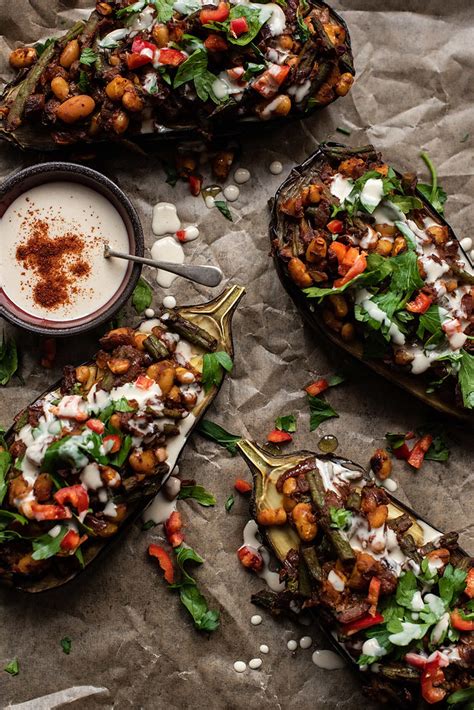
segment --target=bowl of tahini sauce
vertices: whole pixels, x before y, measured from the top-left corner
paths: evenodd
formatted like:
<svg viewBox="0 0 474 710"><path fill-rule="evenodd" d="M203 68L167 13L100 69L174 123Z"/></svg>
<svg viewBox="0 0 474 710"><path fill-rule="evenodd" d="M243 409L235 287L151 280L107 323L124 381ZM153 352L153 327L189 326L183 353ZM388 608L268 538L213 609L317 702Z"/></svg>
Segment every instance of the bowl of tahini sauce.
<svg viewBox="0 0 474 710"><path fill-rule="evenodd" d="M105 259L103 255L106 242L116 251L142 256L144 251L143 233L137 212L124 192L113 182L95 170L71 163L53 162L34 166L13 174L0 187L0 314L13 323L35 332L56 336L69 335L90 329L110 319L130 296L140 275L140 265L114 258Z"/></svg>

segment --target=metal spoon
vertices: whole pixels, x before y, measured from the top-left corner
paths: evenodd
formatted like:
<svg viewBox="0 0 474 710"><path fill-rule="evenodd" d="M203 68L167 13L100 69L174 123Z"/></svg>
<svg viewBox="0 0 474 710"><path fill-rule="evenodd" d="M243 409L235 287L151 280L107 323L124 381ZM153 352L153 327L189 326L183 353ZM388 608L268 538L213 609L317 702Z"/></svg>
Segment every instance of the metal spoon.
<svg viewBox="0 0 474 710"><path fill-rule="evenodd" d="M114 257L144 264L175 274L191 281L204 285L214 287L220 284L223 278L223 272L217 267L186 264L176 264L167 262L163 262L118 252L111 250L107 243L104 247L104 258Z"/></svg>

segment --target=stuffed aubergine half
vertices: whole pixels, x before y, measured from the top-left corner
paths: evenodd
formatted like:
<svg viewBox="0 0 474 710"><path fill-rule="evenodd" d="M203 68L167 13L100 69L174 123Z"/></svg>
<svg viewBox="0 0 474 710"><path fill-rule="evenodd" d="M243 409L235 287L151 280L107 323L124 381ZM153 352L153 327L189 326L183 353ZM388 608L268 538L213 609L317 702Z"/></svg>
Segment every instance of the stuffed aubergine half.
<svg viewBox="0 0 474 710"><path fill-rule="evenodd" d="M251 470L255 482L251 511L259 527L263 541L269 545L282 564L280 576L286 587L280 592L261 591L251 599L276 614L311 610L335 647L352 665L362 671L371 696L391 707L415 707L420 697L430 704L453 702L456 697L472 702L474 697L474 561L458 545L456 533L442 534L366 476L363 468L343 458L303 451L287 455L273 455L251 442L242 439L236 446ZM247 549L247 559L260 554L257 550Z"/></svg>
<svg viewBox="0 0 474 710"><path fill-rule="evenodd" d="M452 229L424 198L413 174L400 175L371 147L352 149L327 143L292 173L278 191L273 207L271 235L274 256L281 279L305 318L333 341L377 371L440 410L458 416L469 416L474 406L474 380L473 269Z"/></svg>
<svg viewBox="0 0 474 710"><path fill-rule="evenodd" d="M123 327L108 332L100 340L100 349L91 363L66 368L60 386L46 393L17 415L14 426L6 435L0 448L0 579L22 589L34 592L57 586L72 578L97 556L152 499L171 472L191 430L217 394L218 386L203 380L203 362L208 354L222 351L232 356L230 324L233 311L244 291L239 287L231 287L218 298L206 304L164 312L157 320L144 322L138 329Z"/></svg>
<svg viewBox="0 0 474 710"><path fill-rule="evenodd" d="M219 133L232 133L243 124L293 116L304 116L346 94L352 85L354 72L348 32L342 19L320 0L297 0L286 3L224 1L207 4L198 0L164 0L156 3L143 0L128 4L120 0L116 2L100 2L86 23L79 22L64 37L45 43L14 49L10 56L10 65L19 70L16 80L5 90L0 103L0 135L25 147L55 147L81 141L92 141L155 134L158 138L194 136L197 129L206 137Z"/></svg>

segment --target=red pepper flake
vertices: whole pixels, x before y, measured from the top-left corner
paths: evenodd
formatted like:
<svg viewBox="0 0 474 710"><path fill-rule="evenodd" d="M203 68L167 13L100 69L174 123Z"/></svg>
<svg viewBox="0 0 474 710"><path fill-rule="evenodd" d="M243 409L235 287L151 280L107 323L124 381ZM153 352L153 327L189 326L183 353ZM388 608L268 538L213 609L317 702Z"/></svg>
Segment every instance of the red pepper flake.
<svg viewBox="0 0 474 710"><path fill-rule="evenodd" d="M252 490L252 485L248 482L243 479L236 479L234 486L235 490L244 495L250 493Z"/></svg>
<svg viewBox="0 0 474 710"><path fill-rule="evenodd" d="M45 309L54 310L71 302L71 295L77 291L75 284L77 280L86 276L90 273L90 264L81 257L85 248L84 240L78 235L70 232L58 237L50 237L48 223L39 219L35 219L30 226L30 234L27 240L16 248L16 260L22 263L23 268L31 270L36 275L36 282L33 286L32 293L34 302Z"/></svg>

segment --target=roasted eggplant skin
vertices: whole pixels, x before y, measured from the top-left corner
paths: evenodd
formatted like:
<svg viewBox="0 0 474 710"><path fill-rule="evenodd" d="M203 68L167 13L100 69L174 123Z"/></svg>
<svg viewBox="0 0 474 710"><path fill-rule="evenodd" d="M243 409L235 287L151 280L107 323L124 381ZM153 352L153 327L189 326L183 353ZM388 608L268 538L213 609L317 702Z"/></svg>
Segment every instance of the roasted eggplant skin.
<svg viewBox="0 0 474 710"><path fill-rule="evenodd" d="M114 544L153 499L169 476L192 431L219 391L215 385L206 393L193 392L193 385L185 384L192 379L199 386L202 357L205 352L223 350L233 357L231 326L233 313L244 292L243 288L233 285L211 302L195 306L185 306L168 313L171 333L175 333L192 346L192 364L179 356L174 357L172 341L160 327L150 330L147 320L141 329L123 328L107 333L100 341L101 347L94 361L79 366L66 368L63 379L16 416L15 423L5 435L0 451L10 450L10 462L6 469L6 489L0 509L0 582L20 590L34 593L58 587L73 579ZM35 478L31 495L23 496L25 487L20 467L24 445L18 435L27 422L36 426L47 402L54 407L60 402L76 406L75 392L93 403L97 400L99 408L86 423L62 418L61 422L69 421L73 428L70 435L89 433L101 437L102 447L97 451L104 455L107 435L110 447L119 438L122 448L134 435L133 413L127 405L111 413L102 407L101 400L111 388L122 393L128 382L135 393L159 387L155 406L161 419L148 415L139 425L162 421L161 434L153 430L150 442L137 449L133 440L122 461L111 459L106 466L100 463L100 456L88 462L97 468L90 478L79 479L71 464L51 468L51 475L45 472ZM72 540L73 546L61 546L58 553L43 560L32 558L32 540L47 536L54 525L71 523L81 538ZM187 417L192 417L184 430L181 445L169 461L164 455L169 438L177 435ZM101 512L105 504L97 495L97 485L102 485L114 510ZM63 439L66 433L63 429L54 439ZM93 509L86 513L84 501ZM13 518L12 514L23 516L23 521ZM131 399L131 409L140 404ZM142 407L138 406L138 416L143 416ZM67 516L62 515L60 507L66 508ZM79 491L79 499L72 497Z"/></svg>
<svg viewBox="0 0 474 710"><path fill-rule="evenodd" d="M366 629L374 628L388 620L381 617L391 599L403 604L403 599L397 596L399 580L410 568L420 575L424 558L435 566L440 577L446 573L463 576L465 582L455 605L468 610L474 591L474 560L457 544L457 533L442 534L385 490L374 485L362 467L342 457L306 451L277 455L251 441L244 439L237 443L237 449L251 470L254 484L250 508L265 544L272 549L282 565L280 577L285 580L285 591L276 593L265 590L253 596L251 600L276 614L293 613L298 609L310 609L332 645L353 667L359 669ZM459 657L444 664L436 685L441 686L437 695L422 667L432 650L426 644L405 659L410 642L397 662L390 655L396 648L370 662L362 677L368 684L366 690L380 702L392 707L411 708L417 707L420 695L428 702L442 702L449 694L472 685L474 661L470 624L461 624L462 632L453 643L459 646ZM277 525L269 522L276 510L286 512L286 523L278 516ZM451 643L447 638L433 644L442 650ZM376 527L376 516L384 517L383 525ZM301 526L303 509L308 509L304 520L306 527ZM437 589L436 580L424 590ZM459 623L451 616L450 625ZM370 584L374 576L378 585ZM342 512L349 520L340 517Z"/></svg>
<svg viewBox="0 0 474 710"><path fill-rule="evenodd" d="M403 388L443 414L472 423L474 417L459 392L454 377L446 376L439 388L427 391L432 381L442 377L430 368L425 373L414 375L409 371L409 365L397 364L392 356L374 360L364 353L363 330L354 316L350 301L347 319L351 332L341 330L341 323L332 318L333 304L327 309L327 298L320 304L317 299L307 297L304 291L305 286L325 286L328 282L317 283L312 279L305 283L298 283L298 274L290 274L289 263L294 253L291 240L298 239L295 219L281 210L282 206L289 197L298 193L302 185L307 185L311 178L329 180L328 163L333 168L343 161L367 161L375 163L384 163L372 145L352 149L340 144L330 142L319 146L318 150L303 163L292 170L277 192L271 206L270 235L275 266L282 284L311 328L385 378ZM443 229L449 243L456 244L457 253L464 256L464 262L470 263L451 227L416 188L416 178L412 174L403 176L393 171L394 176L404 184L409 181L408 193L422 205L420 212ZM330 208L319 232L317 225L313 235L324 234L335 240L339 238L338 234L330 235L325 225L331 221ZM303 269L317 269L317 265L308 263L303 251L295 261L301 262ZM471 274L464 273L460 282L466 284L466 288L472 285L474 279ZM464 346L468 353L471 347L469 339ZM343 294L350 297L350 289Z"/></svg>
<svg viewBox="0 0 474 710"><path fill-rule="evenodd" d="M293 0L280 6L273 3L265 15L265 3L249 8L224 2L216 9L189 2L163 22L153 4L139 0L132 6L123 2L99 3L86 23L77 23L66 35L43 49L40 55L35 47L14 49L10 59L11 65L20 69L17 77L4 91L0 103L0 136L26 148L48 149L83 142L153 137L160 140L194 138L197 129L205 137L231 134L257 123L303 117L348 93L353 82L354 72L349 33L343 20L323 0ZM192 81L208 62L208 68L200 83ZM243 27L236 27L234 15L243 15ZM196 67L186 69L186 62L192 54ZM251 32L244 29L256 22Z"/></svg>

